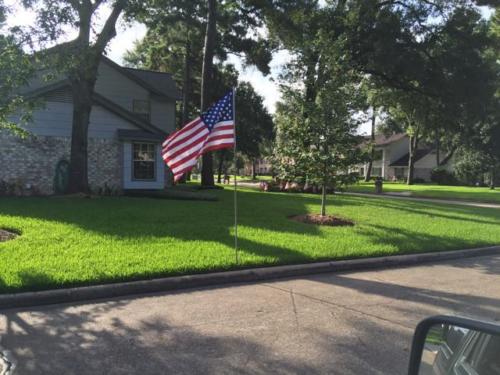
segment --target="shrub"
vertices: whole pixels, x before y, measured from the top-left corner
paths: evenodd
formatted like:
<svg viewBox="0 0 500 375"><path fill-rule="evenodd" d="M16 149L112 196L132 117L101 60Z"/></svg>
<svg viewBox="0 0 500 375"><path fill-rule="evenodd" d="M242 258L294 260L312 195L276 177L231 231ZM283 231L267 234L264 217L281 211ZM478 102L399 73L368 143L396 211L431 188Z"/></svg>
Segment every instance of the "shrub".
<svg viewBox="0 0 500 375"><path fill-rule="evenodd" d="M13 181L8 182L0 179L0 196L22 196L41 195L41 193L37 186L30 184L25 184L22 180L18 179Z"/></svg>
<svg viewBox="0 0 500 375"><path fill-rule="evenodd" d="M454 174L450 172L443 168L434 168L431 172L431 181L440 185L457 185L458 181Z"/></svg>
<svg viewBox="0 0 500 375"><path fill-rule="evenodd" d="M260 182L259 186L261 191L273 192L277 192L281 191L281 187L279 182L275 181L262 181L264 182Z"/></svg>

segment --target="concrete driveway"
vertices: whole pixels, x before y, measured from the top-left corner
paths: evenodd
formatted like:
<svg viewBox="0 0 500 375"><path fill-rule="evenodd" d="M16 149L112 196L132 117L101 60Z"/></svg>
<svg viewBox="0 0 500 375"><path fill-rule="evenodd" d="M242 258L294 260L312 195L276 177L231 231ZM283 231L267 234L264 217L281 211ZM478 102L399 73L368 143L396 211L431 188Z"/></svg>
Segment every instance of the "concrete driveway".
<svg viewBox="0 0 500 375"><path fill-rule="evenodd" d="M409 268L338 274L327 274L279 281L196 290L160 295L151 295L75 306L63 305L38 308L27 311L15 310L0 312L0 351L15 368L14 374L264 374L405 374L413 331L419 320L432 314L456 314L492 320L500 319L500 256L491 256Z"/></svg>

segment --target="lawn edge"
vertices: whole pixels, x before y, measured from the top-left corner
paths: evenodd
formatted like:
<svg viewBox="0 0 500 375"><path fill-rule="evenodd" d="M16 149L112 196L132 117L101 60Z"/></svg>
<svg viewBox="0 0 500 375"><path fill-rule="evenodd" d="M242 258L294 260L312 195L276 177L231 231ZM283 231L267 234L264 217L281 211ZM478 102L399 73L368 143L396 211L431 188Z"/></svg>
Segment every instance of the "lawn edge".
<svg viewBox="0 0 500 375"><path fill-rule="evenodd" d="M232 283L243 283L323 273L366 270L413 266L426 263L500 254L500 246L485 247L461 250L421 253L336 261L331 261L301 264L255 268L240 270L201 274L179 276L90 286L42 291L5 294L0 295L0 310L56 304L88 301L145 294L190 289L211 286L220 286Z"/></svg>

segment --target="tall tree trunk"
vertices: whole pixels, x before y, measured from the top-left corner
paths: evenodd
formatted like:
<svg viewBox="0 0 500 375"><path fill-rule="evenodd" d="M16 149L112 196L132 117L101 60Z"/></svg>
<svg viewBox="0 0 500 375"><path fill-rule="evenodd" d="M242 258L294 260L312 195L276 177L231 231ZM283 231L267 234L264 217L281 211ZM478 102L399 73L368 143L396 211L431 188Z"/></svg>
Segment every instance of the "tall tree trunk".
<svg viewBox="0 0 500 375"><path fill-rule="evenodd" d="M68 53L73 61L68 72L68 77L71 84L73 104L73 115L68 192L73 193L82 192L89 193L88 178L88 130L92 105L92 98L94 91L99 63L109 41L116 36L116 23L120 15L127 4L127 0L116 0L113 5L110 13L104 24L100 33L96 36L91 44L92 17L101 2L93 3L89 1L72 2L72 6L77 9L78 16L77 23L79 31L77 38L72 42L64 43L53 48L59 47L62 52L61 57L66 65L68 62Z"/></svg>
<svg viewBox="0 0 500 375"><path fill-rule="evenodd" d="M256 180L257 175L256 170L256 163L255 159L252 159L252 180Z"/></svg>
<svg viewBox="0 0 500 375"><path fill-rule="evenodd" d="M226 150L222 150L219 155L218 176L217 174L217 183L222 183L222 177L224 161L224 158Z"/></svg>
<svg viewBox="0 0 500 375"><path fill-rule="evenodd" d="M92 96L95 84L95 80L81 78L83 79L73 79L71 83L72 89L73 106L72 125L69 177L68 186L68 193L77 193L81 192L85 193L89 193L88 176L88 130L92 105Z"/></svg>
<svg viewBox="0 0 500 375"><path fill-rule="evenodd" d="M365 182L366 182L370 181L371 177L372 169L373 165L373 161L375 153L375 133L376 115L375 108L373 108L373 111L371 125L371 146L370 157L367 169L365 175Z"/></svg>
<svg viewBox="0 0 500 375"><path fill-rule="evenodd" d="M188 112L189 108L188 107L190 90L191 86L191 66L190 61L191 51L190 40L187 38L185 47L184 66L183 84L182 107L182 112L180 128L187 124L188 120Z"/></svg>
<svg viewBox="0 0 500 375"><path fill-rule="evenodd" d="M191 70L190 57L191 53L190 46L190 41L188 37L186 40L184 60L183 88L182 99L182 107L181 122L179 126L179 129L186 125L188 121L188 109L189 98L191 83ZM180 178L179 183L185 183L188 179L188 174L186 173Z"/></svg>
<svg viewBox="0 0 500 375"><path fill-rule="evenodd" d="M439 135L436 135L436 166L439 167L440 165L441 160L440 159L440 152L441 147Z"/></svg>
<svg viewBox="0 0 500 375"><path fill-rule="evenodd" d="M494 163L492 167L491 166L490 179L490 189L493 190L495 189L496 170L496 166Z"/></svg>
<svg viewBox="0 0 500 375"><path fill-rule="evenodd" d="M326 214L326 183L324 182L322 186L322 191L321 208L321 216L325 216Z"/></svg>
<svg viewBox="0 0 500 375"><path fill-rule="evenodd" d="M411 185L413 184L414 176L414 170L416 158L416 153L418 148L419 134L418 127L415 132L411 137L410 135L409 146L409 155L408 168L407 185Z"/></svg>
<svg viewBox="0 0 500 375"><path fill-rule="evenodd" d="M216 0L208 0L208 6L207 25L205 39L204 54L202 71L201 96L201 106L203 112L208 108L211 99L211 90L210 90L213 73L213 62L216 33ZM204 153L202 160L202 168L201 185L205 187L214 187L213 162L212 153Z"/></svg>

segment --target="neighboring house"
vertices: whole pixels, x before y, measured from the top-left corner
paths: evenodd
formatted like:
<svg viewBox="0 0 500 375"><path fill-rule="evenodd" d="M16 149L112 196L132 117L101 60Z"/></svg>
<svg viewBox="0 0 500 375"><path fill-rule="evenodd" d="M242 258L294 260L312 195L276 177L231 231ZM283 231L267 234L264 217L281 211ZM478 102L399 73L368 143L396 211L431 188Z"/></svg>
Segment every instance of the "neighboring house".
<svg viewBox="0 0 500 375"><path fill-rule="evenodd" d="M89 184L92 189L107 187L118 190L135 189L163 189L170 180L168 171L161 157L161 143L169 133L175 130L175 107L180 95L171 74L121 67L107 58L103 58L100 64L95 89L94 101L88 134L88 172ZM33 112L33 121L25 127L31 134L27 139L22 139L6 131L0 131L0 182L19 185L26 190L32 189L43 194L50 194L54 192L54 180L56 176L56 166L62 161L69 161L72 126L72 99L69 82L62 76L47 82L40 79L33 80L27 89L22 91L25 96L42 99L43 107Z"/></svg>
<svg viewBox="0 0 500 375"><path fill-rule="evenodd" d="M248 176L252 175L253 168L255 167L255 173L258 175L272 175L273 171L273 167L270 160L266 158L255 159L254 163L250 162L245 163L244 170L244 175Z"/></svg>
<svg viewBox="0 0 500 375"><path fill-rule="evenodd" d="M373 162L371 175L374 177L381 177L387 180L399 180L406 179L408 174L409 146L409 137L405 134L393 134L389 136L381 135L376 135L375 140L375 157ZM436 150L425 145L421 145L416 153L414 174L414 178L422 179L426 181L430 180L432 170L437 167ZM364 176L369 163L357 166L360 176ZM450 170L452 169L452 162L446 159L445 163L441 163L440 166ZM365 143L370 141L370 137L366 137Z"/></svg>

